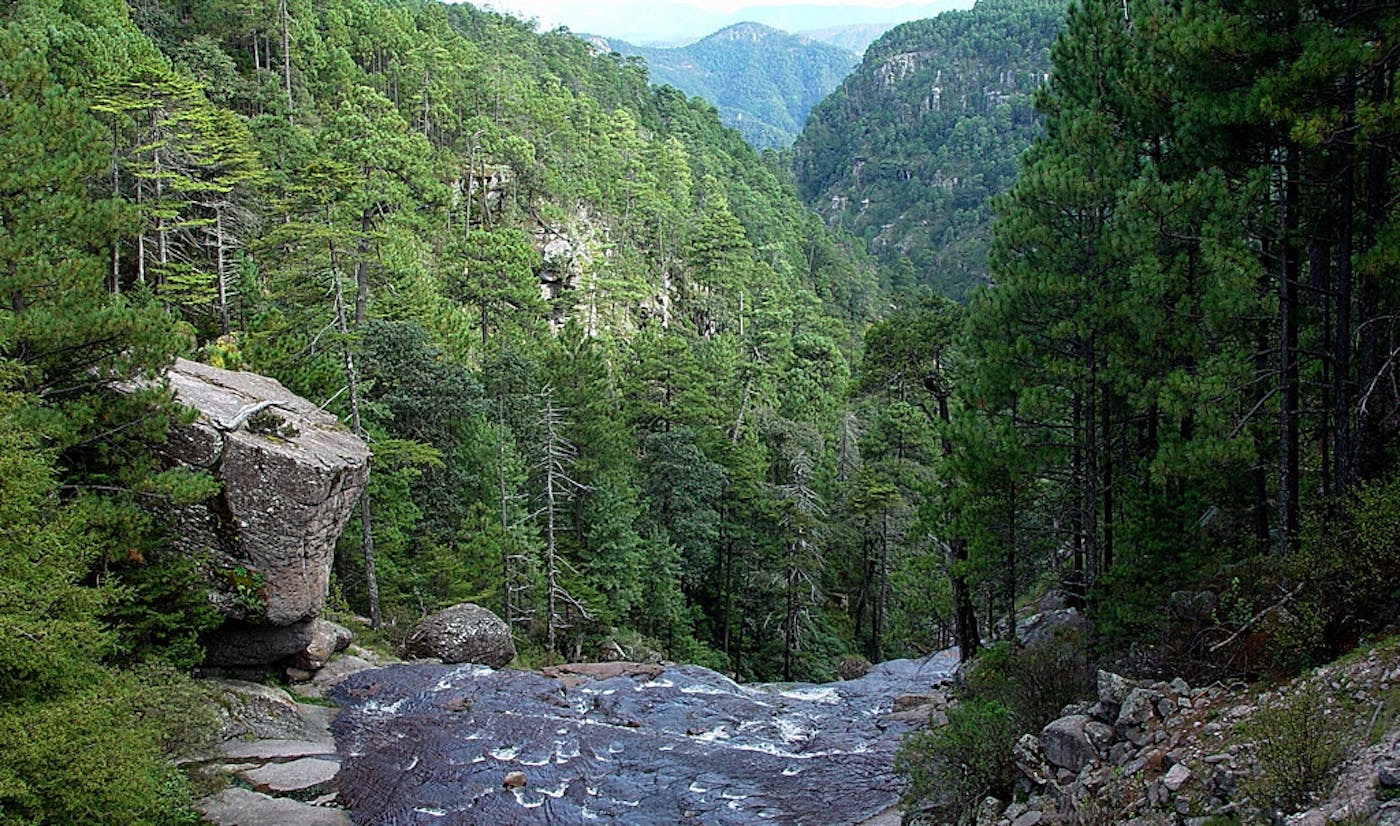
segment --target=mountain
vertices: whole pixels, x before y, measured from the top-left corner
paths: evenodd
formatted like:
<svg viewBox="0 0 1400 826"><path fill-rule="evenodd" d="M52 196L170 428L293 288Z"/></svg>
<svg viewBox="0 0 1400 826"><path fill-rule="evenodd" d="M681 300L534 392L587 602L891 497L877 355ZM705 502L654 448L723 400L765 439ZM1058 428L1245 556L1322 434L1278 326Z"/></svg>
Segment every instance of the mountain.
<svg viewBox="0 0 1400 826"><path fill-rule="evenodd" d="M641 57L647 61L652 81L710 101L717 107L724 124L738 129L755 148L788 146L800 130L811 109L834 89L859 60L852 52L816 40L792 35L755 22L736 23L687 46L668 48L647 47L600 37L584 37L601 51Z"/></svg>
<svg viewBox="0 0 1400 826"><path fill-rule="evenodd" d="M934 2L910 3L894 6L878 6L859 3L833 4L805 4L750 6L741 7L727 16L726 22L755 21L787 31L795 31L872 24L894 24L933 17L943 12L969 6L968 0L934 0Z"/></svg>
<svg viewBox="0 0 1400 826"><path fill-rule="evenodd" d="M932 19L906 23L889 31L868 49L862 62L829 98L816 107L794 146L793 168L802 196L832 224L855 233L896 273L895 282L928 284L947 296L960 297L987 280L986 250L989 237L989 198L1007 188L1017 173L1019 156L1041 128L1030 99L1049 71L1049 50L1059 28L1065 5L1064 0L983 0L972 10L947 12Z"/></svg>
<svg viewBox="0 0 1400 826"><path fill-rule="evenodd" d="M891 6L857 1L833 5L812 4L794 5L743 5L727 10L696 4L635 0L631 2L576 4L557 3L545 10L515 12L522 7L538 6L541 0L495 0L491 5L505 13L516 13L523 19L536 17L542 29L551 29L562 25L576 32L591 32L645 46L670 46L694 41L725 27L742 22L755 22L789 32L875 24L887 28L902 22L930 17L947 10L972 6L971 0L936 0Z"/></svg>
<svg viewBox="0 0 1400 826"><path fill-rule="evenodd" d="M855 24L835 26L798 32L799 35L836 46L859 55L863 54L869 45L896 24L890 23L861 23Z"/></svg>

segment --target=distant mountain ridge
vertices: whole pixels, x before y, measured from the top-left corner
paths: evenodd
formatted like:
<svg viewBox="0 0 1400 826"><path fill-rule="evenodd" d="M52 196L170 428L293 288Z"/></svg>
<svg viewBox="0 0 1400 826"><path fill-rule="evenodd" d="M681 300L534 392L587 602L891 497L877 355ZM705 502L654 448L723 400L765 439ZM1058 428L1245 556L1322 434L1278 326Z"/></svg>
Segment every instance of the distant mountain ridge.
<svg viewBox="0 0 1400 826"><path fill-rule="evenodd" d="M864 53L868 46L897 23L859 23L799 31L798 35L803 36L839 47L860 55Z"/></svg>
<svg viewBox="0 0 1400 826"><path fill-rule="evenodd" d="M648 47L594 35L579 35L601 51L645 58L653 84L670 85L690 95L704 98L716 106L725 125L737 128L749 143L759 149L788 146L801 130L811 109L837 87L859 60L855 53L811 38L795 35L757 23L741 21L686 46L670 48Z"/></svg>
<svg viewBox="0 0 1400 826"><path fill-rule="evenodd" d="M918 0L894 6L873 5L852 0L836 5L803 4L742 6L731 11L723 11L694 2L669 2L665 0L625 0L619 3L597 4L571 4L540 21L548 28L562 23L575 32L588 32L646 47L669 47L694 42L714 32L741 22L755 22L787 32L799 33L855 26L881 25L886 29L903 22L931 17L950 9L971 7L973 0ZM858 53L880 33L875 32L854 51ZM498 0L505 7L510 7L510 0Z"/></svg>
<svg viewBox="0 0 1400 826"><path fill-rule="evenodd" d="M989 199L1009 187L1018 172L1019 157L1042 127L1031 100L1049 70L1049 50L1061 26L1066 0L982 0L971 10L950 12L895 27L868 48L862 62L830 97L815 108L793 148L793 170L802 197L832 224L857 234L892 272L893 283L929 285L947 296L960 299L986 280L991 217Z"/></svg>

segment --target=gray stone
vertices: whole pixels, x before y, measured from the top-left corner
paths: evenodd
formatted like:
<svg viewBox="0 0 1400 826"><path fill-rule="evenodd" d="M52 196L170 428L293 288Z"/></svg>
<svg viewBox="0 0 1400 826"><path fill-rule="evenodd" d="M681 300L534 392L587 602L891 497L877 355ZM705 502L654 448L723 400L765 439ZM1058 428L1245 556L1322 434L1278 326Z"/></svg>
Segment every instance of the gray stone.
<svg viewBox="0 0 1400 826"><path fill-rule="evenodd" d="M228 680L209 680L206 684L211 690L221 725L219 734L221 740L256 738L299 739L308 737L308 727L299 705L282 689L259 684Z"/></svg>
<svg viewBox="0 0 1400 826"><path fill-rule="evenodd" d="M1039 810L1031 810L1022 814L1012 822L1012 826L1037 826L1044 820L1044 814Z"/></svg>
<svg viewBox="0 0 1400 826"><path fill-rule="evenodd" d="M221 754L226 758L234 760L268 761L307 757L334 757L336 753L334 742L328 742L317 739L260 739L262 740L228 741L220 747Z"/></svg>
<svg viewBox="0 0 1400 826"><path fill-rule="evenodd" d="M317 618L311 621L311 638L306 647L292 657L289 663L290 667L308 671L317 671L327 663L333 654L346 648L354 638L352 632L340 625L322 618Z"/></svg>
<svg viewBox="0 0 1400 826"><path fill-rule="evenodd" d="M1040 732L1039 741L1043 752L1046 758L1052 765L1076 772L1094 760L1099 752L1090 741L1085 729L1089 719L1086 715L1072 715L1052 721Z"/></svg>
<svg viewBox="0 0 1400 826"><path fill-rule="evenodd" d="M989 796L983 799L976 811L975 826L994 826L999 821L1006 805L998 798Z"/></svg>
<svg viewBox="0 0 1400 826"><path fill-rule="evenodd" d="M1134 753L1134 748L1131 743L1124 741L1119 741L1111 746L1109 753L1109 760L1113 765L1121 767L1126 765Z"/></svg>
<svg viewBox="0 0 1400 826"><path fill-rule="evenodd" d="M206 665L221 667L255 666L275 662L305 650L313 637L312 622L304 621L286 625L257 625L231 620L221 625L206 640Z"/></svg>
<svg viewBox="0 0 1400 826"><path fill-rule="evenodd" d="M1134 686L1127 678L1101 669L1097 673L1097 688L1099 701L1106 706L1117 707L1121 706Z"/></svg>
<svg viewBox="0 0 1400 826"><path fill-rule="evenodd" d="M516 656L511 631L502 620L490 611L472 603L463 603L445 609L422 620L415 628L408 640L408 649L416 655L440 659L444 664L479 663L495 668L502 668Z"/></svg>
<svg viewBox="0 0 1400 826"><path fill-rule="evenodd" d="M1378 786L1389 789L1400 788L1400 764L1394 763L1383 763L1377 767L1377 776L1376 781Z"/></svg>
<svg viewBox="0 0 1400 826"><path fill-rule="evenodd" d="M1034 647L1050 643L1061 631L1074 630L1082 630L1085 626L1083 615L1073 607L1037 613L1017 623L1016 635L1019 642L1026 647Z"/></svg>
<svg viewBox="0 0 1400 826"><path fill-rule="evenodd" d="M1163 777L1163 783L1169 791L1175 792L1181 789L1192 777L1192 773L1185 763L1177 763L1171 767Z"/></svg>
<svg viewBox="0 0 1400 826"><path fill-rule="evenodd" d="M378 666L356 655L348 654L332 659L312 677L310 683L292 686L292 692L307 697L321 697L338 683L352 675Z"/></svg>
<svg viewBox="0 0 1400 826"><path fill-rule="evenodd" d="M1116 726L1120 728L1128 726L1140 726L1152 719L1156 702L1161 699L1161 694L1153 689L1138 687L1131 690L1122 702Z"/></svg>
<svg viewBox="0 0 1400 826"><path fill-rule="evenodd" d="M1013 747L1013 760L1017 767L1018 771L1034 784L1039 785L1044 785L1048 783L1053 773L1048 765L1039 740L1036 736L1024 733Z"/></svg>
<svg viewBox="0 0 1400 826"><path fill-rule="evenodd" d="M1101 756L1107 754L1115 736L1115 730L1110 726L1095 719L1091 719L1084 724L1084 732L1088 740Z"/></svg>
<svg viewBox="0 0 1400 826"><path fill-rule="evenodd" d="M211 556L209 576L216 587L211 599L229 617L274 625L288 625L313 618L324 605L335 544L367 481L369 450L363 441L343 428L337 418L287 390L278 381L253 373L224 370L178 358L166 375L177 402L197 412L196 421L173 430L164 449L170 459L189 466L209 469L222 484L221 492L205 504L181 510L177 515L176 548L186 553Z"/></svg>
<svg viewBox="0 0 1400 826"><path fill-rule="evenodd" d="M1165 697L1157 702L1156 707L1158 715L1164 719L1169 717L1177 712L1178 708L1177 703L1170 698Z"/></svg>
<svg viewBox="0 0 1400 826"><path fill-rule="evenodd" d="M1188 697L1191 693L1191 688L1187 682L1180 677L1176 677L1168 684L1174 693L1182 697Z"/></svg>
<svg viewBox="0 0 1400 826"><path fill-rule="evenodd" d="M300 792L309 795L325 791L333 782L340 768L340 761L315 757L306 757L284 762L273 762L254 769L244 771L240 774L259 791L272 794L283 795Z"/></svg>
<svg viewBox="0 0 1400 826"><path fill-rule="evenodd" d="M217 826L305 826L352 826L347 812L340 809L316 806L288 799L276 798L238 787L229 787L216 796L203 799L197 804L207 823Z"/></svg>

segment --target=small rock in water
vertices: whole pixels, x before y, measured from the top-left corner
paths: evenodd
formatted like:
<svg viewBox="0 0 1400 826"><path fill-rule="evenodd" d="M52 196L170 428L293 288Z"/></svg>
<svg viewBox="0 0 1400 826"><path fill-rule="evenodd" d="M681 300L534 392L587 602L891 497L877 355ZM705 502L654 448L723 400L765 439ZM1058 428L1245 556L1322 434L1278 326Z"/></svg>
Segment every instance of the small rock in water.
<svg viewBox="0 0 1400 826"><path fill-rule="evenodd" d="M524 773L520 771L512 771L505 775L502 785L506 788L520 788L525 786L527 781Z"/></svg>

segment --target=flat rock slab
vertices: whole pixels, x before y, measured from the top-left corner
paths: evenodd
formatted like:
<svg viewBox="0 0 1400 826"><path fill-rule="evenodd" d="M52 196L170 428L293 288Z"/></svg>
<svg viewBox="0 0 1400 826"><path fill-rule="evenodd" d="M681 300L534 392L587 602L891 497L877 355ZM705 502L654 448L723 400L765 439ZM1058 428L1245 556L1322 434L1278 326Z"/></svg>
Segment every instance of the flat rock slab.
<svg viewBox="0 0 1400 826"><path fill-rule="evenodd" d="M314 793L326 790L334 780L340 768L339 760L310 757L283 762L268 763L256 768L244 771L240 774L258 790L272 794L281 795L296 793Z"/></svg>
<svg viewBox="0 0 1400 826"><path fill-rule="evenodd" d="M222 757L229 760L246 761L265 761L307 757L336 757L336 748L333 741L319 740L286 740L271 739L265 740L231 741L224 743L219 750Z"/></svg>
<svg viewBox="0 0 1400 826"><path fill-rule="evenodd" d="M927 693L953 670L956 657L948 652L924 660L883 662L859 679L827 684L740 685L715 672L693 666L630 667L620 666L554 669L557 676L473 666L404 664L360 673L340 682L331 696L343 706L333 725L343 756L338 797L359 823L404 826L460 826L598 822L625 824L860 824L897 804L902 784L892 771L894 749L910 725L886 719L898 694Z"/></svg>
<svg viewBox="0 0 1400 826"><path fill-rule="evenodd" d="M206 821L217 826L352 826L348 813L344 810L315 806L297 801L272 797L242 788L230 787L218 795L201 800L198 806Z"/></svg>

